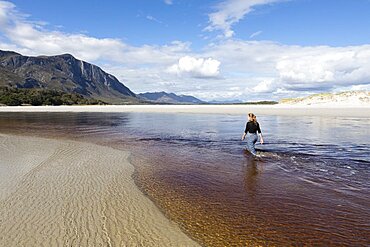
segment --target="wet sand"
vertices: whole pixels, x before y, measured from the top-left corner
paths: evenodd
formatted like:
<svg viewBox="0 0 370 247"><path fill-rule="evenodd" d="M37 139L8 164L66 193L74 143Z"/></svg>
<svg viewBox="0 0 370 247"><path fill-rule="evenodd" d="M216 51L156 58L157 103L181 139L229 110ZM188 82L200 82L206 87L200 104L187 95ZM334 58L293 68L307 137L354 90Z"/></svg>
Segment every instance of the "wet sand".
<svg viewBox="0 0 370 247"><path fill-rule="evenodd" d="M331 116L340 117L344 116L353 117L370 117L370 105L364 105L363 107L353 106L338 106L334 105L330 106L325 106L315 105L309 106L287 105L114 105L100 106L94 105L92 106L18 106L12 107L10 106L0 107L0 112L120 112L171 113L177 113L220 114L245 114L249 112L253 112L258 115L311 116Z"/></svg>
<svg viewBox="0 0 370 247"><path fill-rule="evenodd" d="M98 145L71 141L62 141L47 139L0 134L0 246L198 246L195 242L184 234L177 225L166 218L159 210L136 186L131 176L135 170L128 160L129 153Z"/></svg>

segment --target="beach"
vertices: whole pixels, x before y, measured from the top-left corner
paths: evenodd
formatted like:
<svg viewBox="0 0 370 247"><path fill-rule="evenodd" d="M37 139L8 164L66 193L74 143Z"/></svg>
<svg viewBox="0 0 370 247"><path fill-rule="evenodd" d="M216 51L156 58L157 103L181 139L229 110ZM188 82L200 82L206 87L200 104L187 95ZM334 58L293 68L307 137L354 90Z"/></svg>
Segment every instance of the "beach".
<svg viewBox="0 0 370 247"><path fill-rule="evenodd" d="M197 244L183 233L176 224L167 219L160 211L137 187L131 177L134 171L133 167L129 162L130 153L103 146L73 141L48 139L4 134L0 134L0 233L0 246L178 246L197 246Z"/></svg>
<svg viewBox="0 0 370 247"><path fill-rule="evenodd" d="M236 115L245 114L252 112L258 115L298 116L331 116L340 117L344 116L353 117L370 117L370 106L366 105L360 107L356 105L339 105L334 104L328 105L290 105L284 104L280 105L109 105L73 106L6 106L0 107L0 112L112 112L126 112L159 113L184 113L207 114L232 114Z"/></svg>

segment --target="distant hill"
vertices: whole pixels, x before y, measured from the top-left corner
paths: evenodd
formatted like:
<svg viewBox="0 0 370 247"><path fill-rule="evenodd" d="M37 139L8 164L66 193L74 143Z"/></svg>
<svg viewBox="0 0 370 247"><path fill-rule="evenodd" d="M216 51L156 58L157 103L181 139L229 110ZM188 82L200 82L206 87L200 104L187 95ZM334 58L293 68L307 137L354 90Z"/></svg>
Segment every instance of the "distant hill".
<svg viewBox="0 0 370 247"><path fill-rule="evenodd" d="M238 103L236 104L253 105L274 105L279 103L275 101L250 101L248 102Z"/></svg>
<svg viewBox="0 0 370 247"><path fill-rule="evenodd" d="M323 93L311 95L306 97L298 98L289 98L280 100L279 104L296 105L311 105L334 106L370 106L370 91L346 91L348 92L334 93Z"/></svg>
<svg viewBox="0 0 370 247"><path fill-rule="evenodd" d="M0 87L23 88L38 88L78 94L84 97L103 101L109 103L115 104L136 103L140 101L132 91L120 82L114 76L107 73L97 66L77 59L71 55L67 54L52 56L40 56L36 57L24 56L15 52L9 51L4 51L0 50Z"/></svg>
<svg viewBox="0 0 370 247"><path fill-rule="evenodd" d="M147 100L151 102L159 103L178 104L199 104L206 103L192 96L186 95L177 95L173 93L159 92L149 92L145 93L141 93L137 95L140 99Z"/></svg>
<svg viewBox="0 0 370 247"><path fill-rule="evenodd" d="M243 103L243 101L239 100L211 100L213 101L208 101L209 104L232 104Z"/></svg>
<svg viewBox="0 0 370 247"><path fill-rule="evenodd" d="M250 101L244 102L240 100L234 100L216 101L214 100L207 103L211 104L215 104L236 105L271 105L278 104L278 102L274 101Z"/></svg>

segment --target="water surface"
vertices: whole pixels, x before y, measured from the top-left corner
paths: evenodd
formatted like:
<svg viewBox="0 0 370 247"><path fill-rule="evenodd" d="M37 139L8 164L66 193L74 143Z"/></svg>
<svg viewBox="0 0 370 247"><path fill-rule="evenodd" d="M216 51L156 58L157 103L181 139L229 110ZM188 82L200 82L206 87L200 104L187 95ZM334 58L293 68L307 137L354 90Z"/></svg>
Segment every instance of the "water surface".
<svg viewBox="0 0 370 247"><path fill-rule="evenodd" d="M246 144L240 141L245 125L245 116L238 115L133 113L0 113L0 131L61 138L69 138L111 146L132 151L131 161L136 167L135 180L144 193L150 197L167 216L179 224L183 230L204 245L213 246L278 245L365 246L370 243L370 148L369 118L260 116L258 119L265 137L266 145L256 145L262 157L255 159L244 149Z"/></svg>

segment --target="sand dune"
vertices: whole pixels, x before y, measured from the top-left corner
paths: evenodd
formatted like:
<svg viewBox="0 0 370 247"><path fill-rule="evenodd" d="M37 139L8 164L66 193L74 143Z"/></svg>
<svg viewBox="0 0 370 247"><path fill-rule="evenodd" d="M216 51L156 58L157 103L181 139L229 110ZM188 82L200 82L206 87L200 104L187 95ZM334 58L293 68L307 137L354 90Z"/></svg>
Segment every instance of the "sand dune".
<svg viewBox="0 0 370 247"><path fill-rule="evenodd" d="M169 220L157 209L153 203L138 190L131 177L134 170L133 166L127 160L129 153L91 144L68 141L61 142L56 140L6 135L0 134L0 233L0 246L197 246L197 244L185 235L178 226Z"/></svg>
<svg viewBox="0 0 370 247"><path fill-rule="evenodd" d="M312 106L301 105L284 105L278 104L280 105L113 105L99 106L95 105L91 106L18 106L12 107L10 106L0 107L0 112L125 112L170 113L189 113L222 114L247 114L249 111L259 115L267 115L310 116L337 116L360 117L370 117L370 105L356 106L333 105L329 106L311 105Z"/></svg>

